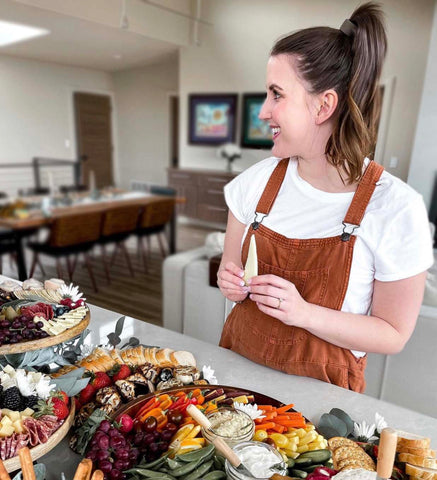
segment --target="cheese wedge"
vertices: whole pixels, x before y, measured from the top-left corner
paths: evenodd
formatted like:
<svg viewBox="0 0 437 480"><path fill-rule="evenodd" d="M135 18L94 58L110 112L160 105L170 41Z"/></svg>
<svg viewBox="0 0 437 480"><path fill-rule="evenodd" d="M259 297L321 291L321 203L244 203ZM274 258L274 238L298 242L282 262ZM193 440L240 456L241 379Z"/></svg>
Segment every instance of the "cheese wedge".
<svg viewBox="0 0 437 480"><path fill-rule="evenodd" d="M257 251L256 246L255 235L252 235L250 240L248 254L245 267L244 274L243 278L246 284L249 279L253 277L258 275L258 266Z"/></svg>

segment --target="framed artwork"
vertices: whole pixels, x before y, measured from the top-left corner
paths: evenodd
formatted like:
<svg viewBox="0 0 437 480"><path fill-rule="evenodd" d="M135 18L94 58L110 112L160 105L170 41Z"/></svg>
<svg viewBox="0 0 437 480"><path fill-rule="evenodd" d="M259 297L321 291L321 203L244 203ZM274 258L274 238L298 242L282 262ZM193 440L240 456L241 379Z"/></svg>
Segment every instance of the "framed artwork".
<svg viewBox="0 0 437 480"><path fill-rule="evenodd" d="M268 122L259 119L258 116L265 98L265 93L255 93L251 94L243 94L243 114L242 119L241 142L241 147L269 149L273 146L272 135Z"/></svg>
<svg viewBox="0 0 437 480"><path fill-rule="evenodd" d="M189 136L188 140L189 144L200 145L220 145L226 143L233 143L235 139L237 94L191 94L189 97Z"/></svg>

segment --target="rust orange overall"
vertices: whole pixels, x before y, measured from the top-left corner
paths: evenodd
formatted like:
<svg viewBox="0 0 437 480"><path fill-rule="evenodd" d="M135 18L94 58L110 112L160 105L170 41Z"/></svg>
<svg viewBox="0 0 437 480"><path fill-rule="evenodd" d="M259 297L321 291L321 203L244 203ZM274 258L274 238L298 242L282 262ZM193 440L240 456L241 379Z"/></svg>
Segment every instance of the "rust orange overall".
<svg viewBox="0 0 437 480"><path fill-rule="evenodd" d="M307 239L292 239L275 232L256 221L249 228L242 247L242 261L245 265L251 235L255 235L257 247L259 275L274 274L293 283L303 298L308 302L340 311L347 291L356 236L349 233L360 224L367 206L383 170L381 166L371 161L359 183L343 223L345 227L342 235L327 238ZM259 310L255 302L247 298L242 303L235 305L227 319L221 336L220 345L230 349L256 362L290 374L311 377L362 393L365 387L364 372L367 358L357 358L347 349L336 346L298 327L288 326ZM274 170L258 203L256 218L261 219L271 211L287 170L289 159L282 159Z"/></svg>

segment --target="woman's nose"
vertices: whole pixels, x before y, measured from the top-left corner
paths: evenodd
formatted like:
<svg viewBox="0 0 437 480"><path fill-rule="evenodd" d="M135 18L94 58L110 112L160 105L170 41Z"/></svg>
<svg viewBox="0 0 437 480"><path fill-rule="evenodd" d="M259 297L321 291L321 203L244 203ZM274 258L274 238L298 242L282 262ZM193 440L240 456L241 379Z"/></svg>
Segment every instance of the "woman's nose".
<svg viewBox="0 0 437 480"><path fill-rule="evenodd" d="M267 120L271 118L271 114L270 109L268 106L268 102L267 99L265 99L259 113L258 118L261 120Z"/></svg>

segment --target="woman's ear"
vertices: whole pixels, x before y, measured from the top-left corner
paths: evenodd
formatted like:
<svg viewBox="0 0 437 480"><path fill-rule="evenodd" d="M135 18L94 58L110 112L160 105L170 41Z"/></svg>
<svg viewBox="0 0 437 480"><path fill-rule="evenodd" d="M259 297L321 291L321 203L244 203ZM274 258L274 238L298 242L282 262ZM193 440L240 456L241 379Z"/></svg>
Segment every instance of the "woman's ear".
<svg viewBox="0 0 437 480"><path fill-rule="evenodd" d="M317 125L320 125L329 119L334 113L337 107L338 101L338 96L336 90L328 90L317 96L318 103L318 107L316 116L315 121Z"/></svg>

